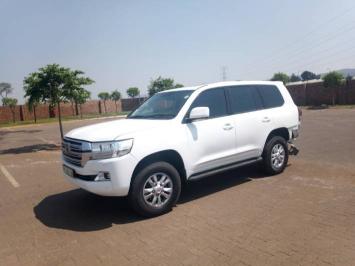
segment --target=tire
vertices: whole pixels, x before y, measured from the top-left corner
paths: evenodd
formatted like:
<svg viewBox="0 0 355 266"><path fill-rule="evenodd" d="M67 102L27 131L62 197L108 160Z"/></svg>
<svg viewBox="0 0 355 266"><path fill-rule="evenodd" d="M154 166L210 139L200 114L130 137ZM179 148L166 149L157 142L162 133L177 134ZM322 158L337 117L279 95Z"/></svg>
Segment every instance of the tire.
<svg viewBox="0 0 355 266"><path fill-rule="evenodd" d="M288 148L286 140L282 137L278 136L274 136L269 139L268 140L264 148L263 155L262 154L263 160L263 167L266 174L271 175L275 175L280 173L283 172L288 162Z"/></svg>
<svg viewBox="0 0 355 266"><path fill-rule="evenodd" d="M145 217L154 217L169 212L176 203L179 198L181 190L181 180L178 171L170 164L166 162L157 162L143 168L134 178L131 184L131 187L129 195L129 199L132 207L137 213Z"/></svg>

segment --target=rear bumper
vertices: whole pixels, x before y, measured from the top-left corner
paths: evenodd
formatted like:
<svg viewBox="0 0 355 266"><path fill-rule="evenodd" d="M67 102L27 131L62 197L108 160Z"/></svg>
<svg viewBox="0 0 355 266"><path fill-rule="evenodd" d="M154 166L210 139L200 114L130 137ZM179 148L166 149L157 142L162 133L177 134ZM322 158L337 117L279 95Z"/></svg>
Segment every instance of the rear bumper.
<svg viewBox="0 0 355 266"><path fill-rule="evenodd" d="M63 164L70 168L74 170L77 176L95 176L102 172L109 173L110 180L100 181L89 181L82 178L76 177L71 177L64 173L69 182L79 187L98 195L107 196L124 196L128 195L129 190L133 171L138 162L130 153L126 155L121 157L109 159L101 160L92 160L87 162L84 167L79 167L71 164L67 162L63 161Z"/></svg>
<svg viewBox="0 0 355 266"><path fill-rule="evenodd" d="M299 129L292 129L291 133L291 137L292 139L296 139L299 135Z"/></svg>
<svg viewBox="0 0 355 266"><path fill-rule="evenodd" d="M299 149L297 148L293 142L297 137L298 139L299 133L299 125L298 127L292 128L291 128L289 132L290 132L290 138L288 142L289 155L297 155L299 153Z"/></svg>

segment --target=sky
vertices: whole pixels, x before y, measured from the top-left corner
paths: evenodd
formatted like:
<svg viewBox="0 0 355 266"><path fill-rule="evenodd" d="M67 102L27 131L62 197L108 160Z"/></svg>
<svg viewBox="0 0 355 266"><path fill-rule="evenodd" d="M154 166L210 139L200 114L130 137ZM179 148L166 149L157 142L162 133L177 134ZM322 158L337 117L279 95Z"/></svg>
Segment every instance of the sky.
<svg viewBox="0 0 355 266"><path fill-rule="evenodd" d="M189 86L221 81L224 66L227 80L267 80L277 71L300 74L304 70L322 73L332 70L355 67L355 2L351 0L278 0L258 1L218 0L214 1L204 0L147 1L91 0L30 0L0 0L0 82L10 82L15 89L13 95L23 104L23 78L46 64L57 63L63 66L83 71L96 82L88 87L94 100L99 92L118 89L126 97L126 89L133 86L139 87L142 95L146 95L147 87L151 79L161 76L174 78L176 82Z"/></svg>

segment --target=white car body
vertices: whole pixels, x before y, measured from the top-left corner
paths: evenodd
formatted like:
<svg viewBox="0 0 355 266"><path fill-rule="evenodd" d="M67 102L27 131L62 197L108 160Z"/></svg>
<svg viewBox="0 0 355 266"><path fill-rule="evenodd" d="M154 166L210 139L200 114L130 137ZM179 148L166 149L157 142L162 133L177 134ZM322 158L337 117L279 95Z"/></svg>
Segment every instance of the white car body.
<svg viewBox="0 0 355 266"><path fill-rule="evenodd" d="M78 176L96 176L100 171L109 172L110 179L106 181L87 181L80 178L74 178L68 175L68 180L78 186L93 193L105 196L124 196L128 195L132 178L138 164L150 155L164 151L173 151L180 155L183 162L185 179L189 180L200 174L219 167L255 158L259 158L262 154L267 137L273 130L281 128L287 129L289 142L295 137L299 127L299 114L298 109L284 85L280 82L256 81L231 81L211 84L202 86L176 89L177 90L190 90L194 91L182 107L175 118L167 120L147 119L123 119L91 125L75 129L66 134L65 139L93 142L133 139L133 145L130 152L123 156L114 158L97 160L89 160L83 165L79 166L71 163L63 158L63 164L71 169ZM277 87L281 94L284 101L283 105L279 107L229 115L212 119L200 120L185 124L183 121L192 103L200 93L212 88L246 85L259 85L273 85Z"/></svg>

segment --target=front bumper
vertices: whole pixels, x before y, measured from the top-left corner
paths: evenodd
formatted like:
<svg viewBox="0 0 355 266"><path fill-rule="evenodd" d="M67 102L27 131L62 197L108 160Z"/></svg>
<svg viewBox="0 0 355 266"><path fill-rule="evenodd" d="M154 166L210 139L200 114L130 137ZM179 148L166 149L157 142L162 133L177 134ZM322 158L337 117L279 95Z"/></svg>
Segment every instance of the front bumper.
<svg viewBox="0 0 355 266"><path fill-rule="evenodd" d="M130 153L121 157L101 160L91 160L86 163L84 167L79 167L69 163L63 160L63 164L70 168L74 170L77 175L86 176L95 176L99 174L99 172L104 172L109 173L110 179L106 181L88 181L81 178L76 177L72 177L64 173L67 178L69 182L75 185L93 193L104 196L127 196L129 191L132 174L134 169L138 162Z"/></svg>

